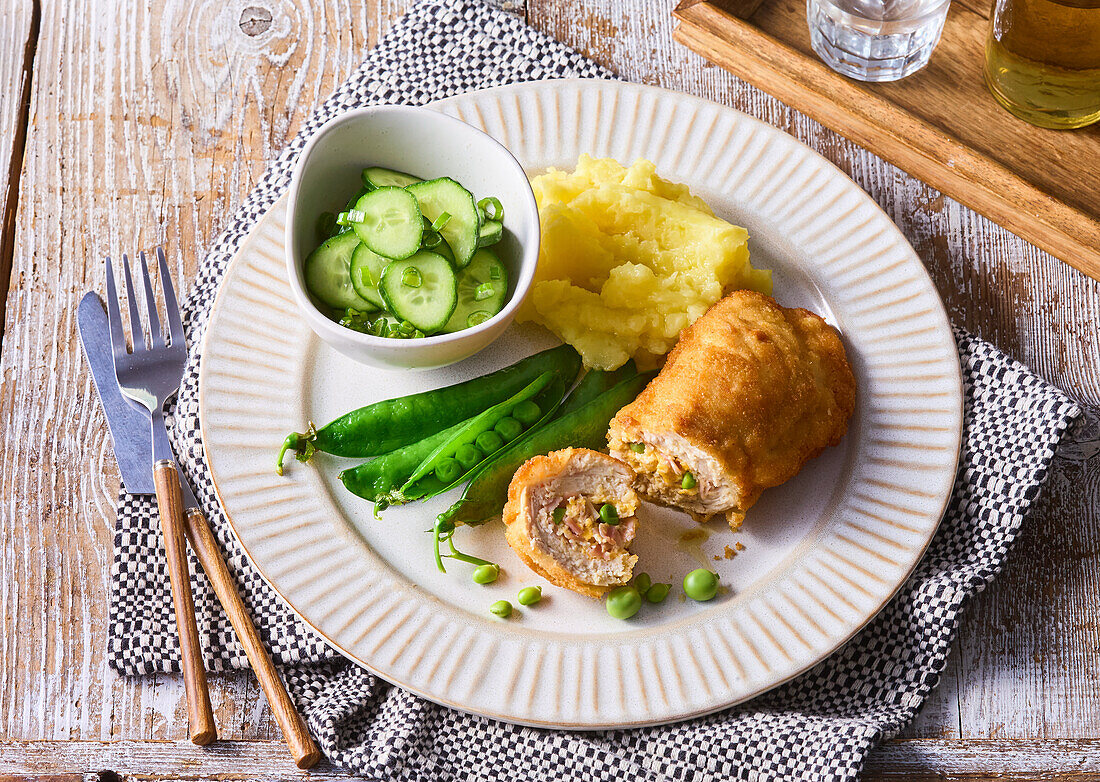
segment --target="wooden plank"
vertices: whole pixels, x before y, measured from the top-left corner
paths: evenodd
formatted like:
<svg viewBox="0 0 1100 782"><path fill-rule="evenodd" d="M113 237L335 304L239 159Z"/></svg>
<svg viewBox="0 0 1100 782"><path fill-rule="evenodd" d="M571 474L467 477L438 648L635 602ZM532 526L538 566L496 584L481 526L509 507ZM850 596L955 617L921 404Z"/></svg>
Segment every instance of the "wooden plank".
<svg viewBox="0 0 1100 782"><path fill-rule="evenodd" d="M1100 278L1100 134L1090 130L1072 133L1034 128L1006 113L986 92L981 75L981 54L986 22L980 15L960 6L951 12L936 56L927 68L899 83L870 85L840 77L812 54L803 8L796 0L774 0L761 6L749 25L711 2L682 5L678 11L682 23L675 37L707 57L903 168L1093 277ZM951 99L944 99L945 85L950 85ZM1081 178L1082 168L1093 172Z"/></svg>
<svg viewBox="0 0 1100 782"><path fill-rule="evenodd" d="M354 779L350 773L324 762L309 773L295 768L282 744L268 741L227 741L200 748L186 742L124 741L105 742L79 741L0 742L0 773L20 778L41 780L66 775L100 772L99 780L110 773L124 780L147 780L180 777L192 780L222 780L226 782L264 778L326 780ZM1100 740L1026 741L1020 740L980 741L898 740L887 742L871 755L864 777L865 781L902 779L941 780L946 778L1051 779L1095 782L1100 779Z"/></svg>
<svg viewBox="0 0 1100 782"><path fill-rule="evenodd" d="M76 337L75 306L86 289L103 289L101 258L165 243L178 280L191 280L195 267L236 206L307 115L359 64L367 47L407 5L379 0L339 0L324 4L250 0L247 6L176 0L149 4L107 0L45 0L31 92L33 122L27 140L16 227L12 290L9 296L0 385L0 593L5 629L0 644L0 734L10 738L58 739L181 738L187 727L178 677L123 680L109 670L104 653L108 622L106 598L118 480L105 427ZM244 676L214 677L212 697L223 736L275 737L267 706L254 682Z"/></svg>
<svg viewBox="0 0 1100 782"><path fill-rule="evenodd" d="M16 0L0 7L0 211L0 316L0 329L4 319L4 307L11 271L19 187L28 118L31 73L38 32L38 7L32 0Z"/></svg>
<svg viewBox="0 0 1100 782"><path fill-rule="evenodd" d="M206 13L198 0L165 0L152 9L88 0L68 13L59 1L43 5L43 41L32 95L35 124L28 142L18 221L16 271L0 373L0 601L5 607L0 652L0 735L32 741L42 751L73 741L184 738L183 690L177 677L120 680L105 666L106 582L117 480L106 434L74 336L73 310L80 292L103 284L95 255L167 241L179 274L190 271L240 199L308 109L358 63L364 50L405 6L405 0L333 3L323 10L250 2L269 11L236 20ZM1049 256L672 42L668 9L654 0L600 1L579 8L565 0L541 0L529 9L530 21L631 78L713 98L773 123L825 154L866 188L896 221L925 260L954 320L984 335L1085 401L1100 402L1098 287ZM1042 710L1045 736L1093 735L1098 703L1089 672L1099 670L1091 614L1097 578L1095 512L1100 496L1093 460L1080 456L1060 463L1063 487L1051 491L1030 523L1022 554L998 585L982 596L962 628L964 643L919 727L927 736L958 737L964 710L966 735L1028 735L1031 711ZM214 707L224 737L260 741L260 752L287 764L264 773L282 777L293 773L255 683L248 674L214 677ZM70 200L87 217L77 226L60 223ZM143 756L149 772L168 766L163 749ZM244 743L227 745L226 765ZM0 746L0 774L11 756ZM118 19L117 27L94 24L99 18ZM1094 453L1084 435L1079 454Z"/></svg>

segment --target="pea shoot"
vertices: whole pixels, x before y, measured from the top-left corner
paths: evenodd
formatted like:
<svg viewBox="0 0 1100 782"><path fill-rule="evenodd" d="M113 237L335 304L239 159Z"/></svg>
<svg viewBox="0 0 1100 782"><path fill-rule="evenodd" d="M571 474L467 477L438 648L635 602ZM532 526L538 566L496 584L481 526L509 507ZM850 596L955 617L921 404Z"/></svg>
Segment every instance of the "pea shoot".
<svg viewBox="0 0 1100 782"><path fill-rule="evenodd" d="M542 590L541 586L529 586L520 590L517 597L519 604L523 606L528 606L536 604L541 600L542 594Z"/></svg>
<svg viewBox="0 0 1100 782"><path fill-rule="evenodd" d="M493 603L489 608L490 612L499 617L503 618L507 618L513 613L513 606L508 600L500 600Z"/></svg>
<svg viewBox="0 0 1100 782"><path fill-rule="evenodd" d="M686 595L696 601L703 602L713 599L717 593L719 578L717 574L704 568L698 568L685 575L683 582L683 588Z"/></svg>
<svg viewBox="0 0 1100 782"><path fill-rule="evenodd" d="M641 607L642 599L637 589L631 585L616 587L608 593L605 599L606 610L611 617L618 619L628 619L634 616Z"/></svg>
<svg viewBox="0 0 1100 782"><path fill-rule="evenodd" d="M495 565L489 561L470 555L465 554L458 550L453 541L453 536L456 528L454 523L444 518L438 518L433 527L433 551L437 566L440 572L447 573L441 558L445 557L465 562L476 566ZM450 550L450 554L441 554L440 549L440 542L446 542Z"/></svg>

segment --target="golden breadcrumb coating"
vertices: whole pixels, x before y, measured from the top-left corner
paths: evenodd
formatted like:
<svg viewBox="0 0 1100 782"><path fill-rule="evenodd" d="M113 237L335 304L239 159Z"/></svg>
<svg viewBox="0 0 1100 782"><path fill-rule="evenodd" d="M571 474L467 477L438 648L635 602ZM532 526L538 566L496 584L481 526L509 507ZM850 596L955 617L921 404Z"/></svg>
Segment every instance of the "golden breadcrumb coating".
<svg viewBox="0 0 1100 782"><path fill-rule="evenodd" d="M634 401L619 411L608 430L612 455L624 460L639 473L637 488L647 499L684 508L700 519L724 512L735 529L762 491L791 479L809 459L842 440L855 406L856 383L838 333L819 316L803 309L781 307L771 297L751 291L737 291L722 299L684 331L660 373ZM694 469L700 485L689 492L671 484L686 469ZM655 476L654 460L666 465L672 476ZM638 455L628 447L632 443L645 445L646 451Z"/></svg>

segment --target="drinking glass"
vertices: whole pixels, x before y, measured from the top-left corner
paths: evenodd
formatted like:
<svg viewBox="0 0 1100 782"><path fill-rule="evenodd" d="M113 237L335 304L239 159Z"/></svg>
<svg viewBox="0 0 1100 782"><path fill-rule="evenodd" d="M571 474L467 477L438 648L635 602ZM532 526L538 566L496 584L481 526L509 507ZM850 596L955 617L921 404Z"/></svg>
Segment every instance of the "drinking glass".
<svg viewBox="0 0 1100 782"><path fill-rule="evenodd" d="M986 46L985 80L996 100L1012 113L1035 125L1058 129L1083 127L1100 119L1100 0L997 0L994 5Z"/></svg>
<svg viewBox="0 0 1100 782"><path fill-rule="evenodd" d="M840 73L855 79L872 82L892 81L905 77L926 65L941 35L950 0L807 0L807 14L813 49L829 66Z"/></svg>

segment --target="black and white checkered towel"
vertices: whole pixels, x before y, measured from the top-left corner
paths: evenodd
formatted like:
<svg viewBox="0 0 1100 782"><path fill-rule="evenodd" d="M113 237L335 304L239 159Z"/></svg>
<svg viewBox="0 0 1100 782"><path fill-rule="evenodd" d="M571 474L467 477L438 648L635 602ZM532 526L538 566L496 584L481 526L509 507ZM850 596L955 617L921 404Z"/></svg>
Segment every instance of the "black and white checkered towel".
<svg viewBox="0 0 1100 782"><path fill-rule="evenodd" d="M306 139L329 118L355 106L391 103L419 104L484 87L557 77L609 77L606 71L514 18L472 0L428 0L398 22L352 77L316 112L251 193L202 265L185 309L191 353L173 422L174 443L238 581L240 590L324 753L331 761L369 777L388 780L589 780L853 779L871 748L906 725L940 677L964 603L995 576L1042 484L1056 445L1078 410L1068 398L989 345L963 333L956 334L965 387L965 435L958 479L946 518L917 570L889 605L844 648L806 674L746 704L715 715L665 727L593 733L540 730L509 725L445 709L384 682L344 660L300 622L248 564L216 501L202 454L198 422L197 354L214 297L227 263L245 234L288 187L293 164ZM159 526L152 498L123 496L119 509L112 571L110 661L120 673L135 675L178 670L178 649ZM195 559L190 562L207 665L216 670L245 667L247 662Z"/></svg>

